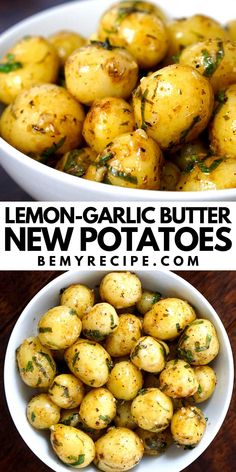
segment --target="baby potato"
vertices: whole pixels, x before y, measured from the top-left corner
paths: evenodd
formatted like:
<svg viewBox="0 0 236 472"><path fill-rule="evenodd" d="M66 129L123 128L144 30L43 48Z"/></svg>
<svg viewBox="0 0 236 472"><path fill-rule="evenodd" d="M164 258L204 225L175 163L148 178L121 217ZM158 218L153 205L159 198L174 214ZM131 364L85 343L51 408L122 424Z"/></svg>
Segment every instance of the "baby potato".
<svg viewBox="0 0 236 472"><path fill-rule="evenodd" d="M142 293L141 299L137 302L136 306L140 314L145 315L146 312L150 310L155 303L160 300L161 296L162 295L158 292L155 292L147 290L144 290Z"/></svg>
<svg viewBox="0 0 236 472"><path fill-rule="evenodd" d="M71 374L62 374L55 377L51 386L50 387L48 392L50 396L52 401L61 408L68 409L72 409L79 406L85 394L84 384L78 378Z"/></svg>
<svg viewBox="0 0 236 472"><path fill-rule="evenodd" d="M211 362L217 355L219 351L219 343L216 331L214 326L209 320L203 319L197 319L188 326L181 337L178 344L178 353L179 357L187 361L192 365L205 365Z"/></svg>
<svg viewBox="0 0 236 472"><path fill-rule="evenodd" d="M79 146L82 138L82 124L84 120L84 112L82 107L64 88L51 84L43 84L21 92L12 103L4 111L0 120L0 133L3 139L20 151L45 163L52 154L63 154Z"/></svg>
<svg viewBox="0 0 236 472"><path fill-rule="evenodd" d="M75 427L78 425L79 425L80 420L79 411L79 407L72 409L65 409L61 410L61 415L59 423L62 424L69 426Z"/></svg>
<svg viewBox="0 0 236 472"><path fill-rule="evenodd" d="M203 366L199 366L194 368L194 373L198 383L198 388L193 397L196 403L200 403L205 401L211 397L215 389L216 384L217 382L216 375L214 371L210 366L205 365Z"/></svg>
<svg viewBox="0 0 236 472"><path fill-rule="evenodd" d="M63 66L70 55L75 50L81 47L86 43L86 39L79 34L72 31L64 31L59 31L53 34L48 37L48 41L55 47L58 56L60 60L60 64Z"/></svg>
<svg viewBox="0 0 236 472"><path fill-rule="evenodd" d="M141 389L143 384L143 380L142 375L140 371L132 362L128 361L122 361L115 364L110 374L106 385L115 398L128 401L136 397L137 393Z"/></svg>
<svg viewBox="0 0 236 472"><path fill-rule="evenodd" d="M157 302L144 316L143 331L147 334L161 340L169 340L178 337L188 324L195 320L196 314L193 308L187 303L189 302L176 298L166 298Z"/></svg>
<svg viewBox="0 0 236 472"><path fill-rule="evenodd" d="M194 164L193 169L189 172L183 173L177 186L177 190L182 191L202 191L232 188L236 188L236 158L224 158L220 156L213 156Z"/></svg>
<svg viewBox="0 0 236 472"><path fill-rule="evenodd" d="M202 160L207 157L208 151L206 147L201 138L197 138L197 139L191 142L185 144L175 153L171 153L171 157L174 163L178 166L180 170L185 171L192 168L195 162Z"/></svg>
<svg viewBox="0 0 236 472"><path fill-rule="evenodd" d="M93 460L95 456L95 447L94 443L90 437L82 431L79 430L73 427L60 424L51 427L51 433L50 440L54 451L62 462L67 465L76 468L83 468L89 465Z"/></svg>
<svg viewBox="0 0 236 472"><path fill-rule="evenodd" d="M86 172L90 164L95 161L96 157L97 157L97 153L88 147L84 147L80 149L75 149L67 153L57 162L56 167L57 170L73 175L77 177L82 177Z"/></svg>
<svg viewBox="0 0 236 472"><path fill-rule="evenodd" d="M137 423L140 428L150 431L155 432L159 432L165 429L169 426L171 419L173 415L173 405L171 399L157 388L145 388L140 391L138 395L133 401L131 407L131 413L135 422Z"/></svg>
<svg viewBox="0 0 236 472"><path fill-rule="evenodd" d="M82 401L80 408L80 416L83 422L90 428L97 430L103 429L107 427L111 422L114 418L116 414L116 401L114 397L110 391L105 388L96 388L87 393L87 394Z"/></svg>
<svg viewBox="0 0 236 472"><path fill-rule="evenodd" d="M188 397L192 395L197 391L198 387L198 382L194 371L191 367L186 361L178 359L168 361L165 367L162 371L159 378L160 382L160 389L167 395L173 398L177 398Z"/></svg>
<svg viewBox="0 0 236 472"><path fill-rule="evenodd" d="M139 318L132 314L120 314L118 326L115 331L110 334L106 339L105 348L112 357L116 357L125 356L129 355L135 343L141 336L141 332L142 326L141 322Z"/></svg>
<svg viewBox="0 0 236 472"><path fill-rule="evenodd" d="M65 359L72 373L88 386L99 387L103 385L107 382L112 362L110 356L104 348L100 344L88 340L80 339L65 351Z"/></svg>
<svg viewBox="0 0 236 472"><path fill-rule="evenodd" d="M235 130L236 114L236 83L227 89L219 94L218 97L219 104L217 108L210 127L210 138L212 151L218 156L236 158L236 134ZM235 66L235 72L236 70L236 64ZM236 56L236 52L234 56Z"/></svg>
<svg viewBox="0 0 236 472"><path fill-rule="evenodd" d="M89 167L85 179L98 181L113 185L132 188L137 188L153 190L160 188L160 181L163 158L161 150L154 140L148 137L144 130L139 129L131 133L126 133L115 138L104 150L97 158L97 160Z"/></svg>
<svg viewBox="0 0 236 472"><path fill-rule="evenodd" d="M166 451L167 448L171 445L173 441L169 428L166 429L158 433L153 432L145 430L141 428L139 428L134 432L136 432L142 441L144 446L144 455L153 456L158 456Z"/></svg>
<svg viewBox="0 0 236 472"><path fill-rule="evenodd" d="M94 304L95 298L93 290L86 286L81 284L73 284L68 287L62 290L60 301L61 305L67 306L75 310L77 315L81 320L84 314L88 313Z"/></svg>
<svg viewBox="0 0 236 472"><path fill-rule="evenodd" d="M169 161L165 161L163 168L161 182L161 190L171 191L175 191L179 180L181 175L181 173L178 167L174 163Z"/></svg>
<svg viewBox="0 0 236 472"><path fill-rule="evenodd" d="M6 104L10 104L23 89L28 89L41 83L51 83L56 82L59 68L59 60L55 49L45 38L38 36L26 36L16 43L1 60L0 65L0 101Z"/></svg>
<svg viewBox="0 0 236 472"><path fill-rule="evenodd" d="M170 46L169 44L168 59L171 60L175 55L174 60L178 59L178 53L186 47L192 44L209 39L215 39L224 40L229 39L229 35L221 25L215 20L207 16L198 14L185 18L177 19L172 21L167 24L167 31L168 31Z"/></svg>
<svg viewBox="0 0 236 472"><path fill-rule="evenodd" d="M138 5L133 8L123 6L123 4L113 6L113 13L111 8L105 13L101 19L98 33L99 39L103 41L108 38L113 45L126 48L134 57L141 68L149 69L154 67L163 59L167 52L168 46L168 37L166 28L163 22L154 14L142 11L140 11ZM112 18L114 23L109 25Z"/></svg>
<svg viewBox="0 0 236 472"><path fill-rule="evenodd" d="M121 21L128 16L133 13L139 12L148 13L154 15L160 19L164 22L166 22L167 18L165 14L160 7L150 2L138 0L122 0L113 5L106 11L102 17L100 22L100 26L109 31L115 32L119 25L120 21Z"/></svg>
<svg viewBox="0 0 236 472"><path fill-rule="evenodd" d="M145 130L148 135L156 141L162 149L169 150L173 150L179 146L194 139L204 130L207 125L212 113L214 101L213 91L208 79L202 76L195 70L192 67L175 64L161 69L147 77L142 78L139 86L133 94L133 99L134 113L137 126ZM178 113L178 119L175 118Z"/></svg>
<svg viewBox="0 0 236 472"><path fill-rule="evenodd" d="M183 407L175 412L171 421L171 432L176 443L181 446L196 446L200 441L205 431L206 425L206 421L204 416L202 412L199 408L191 406Z"/></svg>
<svg viewBox="0 0 236 472"><path fill-rule="evenodd" d="M114 422L117 427L122 427L127 428L133 430L137 427L136 423L135 423L131 414L131 407L132 401L118 401L117 404L116 411L116 415L114 419Z"/></svg>
<svg viewBox="0 0 236 472"><path fill-rule="evenodd" d="M97 341L101 341L107 336L114 332L117 328L119 324L119 318L113 306L108 303L98 303L93 306L89 312L83 316L82 321L82 328L84 336L90 339Z"/></svg>
<svg viewBox="0 0 236 472"><path fill-rule="evenodd" d="M69 307L65 306L57 306L47 311L40 319L38 325L38 336L41 343L48 348L58 350L67 348L73 344L77 339L81 333L82 325L80 318L77 315L75 310Z"/></svg>
<svg viewBox="0 0 236 472"><path fill-rule="evenodd" d="M141 288L141 283L139 278L135 274L128 272L113 272L104 276L102 280L99 288L101 299L113 305L115 309L126 308L130 307L139 301L142 293Z"/></svg>
<svg viewBox="0 0 236 472"><path fill-rule="evenodd" d="M23 341L16 351L16 359L19 371L20 376L24 383L29 386L34 388L37 387L48 388L52 382L56 374L56 365L51 354L49 350L41 344L38 338L34 337L29 337Z"/></svg>
<svg viewBox="0 0 236 472"><path fill-rule="evenodd" d="M211 39L191 45L184 49L180 55L179 62L180 64L190 66L198 70L203 76L208 77L215 93L222 89L223 89L236 82L236 42L230 41L222 41L218 39Z"/></svg>
<svg viewBox="0 0 236 472"><path fill-rule="evenodd" d="M130 357L131 360L138 368L148 372L155 373L159 373L164 369L165 365L165 353L163 348L161 344L157 340L150 336L144 336L139 339L134 346L131 352Z"/></svg>
<svg viewBox="0 0 236 472"><path fill-rule="evenodd" d="M236 41L236 20L232 20L228 22L225 27L226 31L227 31L229 36L232 41Z"/></svg>
<svg viewBox="0 0 236 472"><path fill-rule="evenodd" d="M91 105L95 100L107 97L117 97L125 99L129 97L136 84L138 77L138 66L132 55L124 49L111 46L109 42L105 41L104 43L96 41L73 52L67 60L65 66L65 72L66 86L69 92L80 102L86 105Z"/></svg>
<svg viewBox="0 0 236 472"><path fill-rule="evenodd" d="M139 463L143 455L143 443L136 433L126 428L110 428L106 434L96 441L95 446L96 454L94 462L98 469L107 472L113 472L114 470L118 472L126 471L131 469Z"/></svg>
<svg viewBox="0 0 236 472"><path fill-rule="evenodd" d="M41 393L41 394L34 396L30 401L27 406L27 418L29 422L34 428L39 429L49 429L53 425L59 422L60 418L60 408L56 405L54 403L51 399L49 395L45 393Z"/></svg>
<svg viewBox="0 0 236 472"><path fill-rule="evenodd" d="M113 97L107 97L95 101L89 111L85 119L83 127L83 136L89 146L98 153L102 152L107 145L112 142L113 139L122 134L132 132L135 128L134 116L132 108L126 101L121 98Z"/></svg>

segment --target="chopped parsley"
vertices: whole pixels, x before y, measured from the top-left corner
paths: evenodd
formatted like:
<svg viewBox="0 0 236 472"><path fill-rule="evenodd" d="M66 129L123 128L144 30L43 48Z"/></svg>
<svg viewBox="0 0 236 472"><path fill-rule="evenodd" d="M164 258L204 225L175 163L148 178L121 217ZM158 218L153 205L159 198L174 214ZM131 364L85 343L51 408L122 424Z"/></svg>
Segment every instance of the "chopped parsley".
<svg viewBox="0 0 236 472"><path fill-rule="evenodd" d="M84 329L83 332L84 336L88 337L88 338L96 341L100 341L104 339L104 335L98 330L92 330Z"/></svg>
<svg viewBox="0 0 236 472"><path fill-rule="evenodd" d="M223 161L223 159L221 158L219 159L217 159L212 162L208 168L206 165L203 161L199 161L197 164L199 168L203 173L208 174L210 173L218 167Z"/></svg>
<svg viewBox="0 0 236 472"><path fill-rule="evenodd" d="M225 54L224 51L223 42L219 40L218 45L218 50L214 59L206 49L202 50L203 59L203 63L205 70L203 75L210 78L219 66L223 59Z"/></svg>
<svg viewBox="0 0 236 472"><path fill-rule="evenodd" d="M34 422L36 418L36 416L34 412L32 412L31 415L31 421Z"/></svg>
<svg viewBox="0 0 236 472"><path fill-rule="evenodd" d="M148 388L143 388L138 391L138 395L144 395L148 392Z"/></svg>
<svg viewBox="0 0 236 472"><path fill-rule="evenodd" d="M76 352L74 356L73 355L72 366L74 367L77 361L78 359L79 361L79 352Z"/></svg>
<svg viewBox="0 0 236 472"><path fill-rule="evenodd" d="M94 45L98 47L100 47L107 50L113 50L119 48L119 47L112 45L111 44L108 38L106 38L105 41L102 42L102 41L91 40L90 43L90 44Z"/></svg>
<svg viewBox="0 0 236 472"><path fill-rule="evenodd" d="M38 331L40 332L38 333L43 333L52 332L52 328L50 327L39 327Z"/></svg>
<svg viewBox="0 0 236 472"><path fill-rule="evenodd" d="M132 175L132 174L121 171L118 170L113 167L109 166L108 169L108 173L112 175L114 177L116 177L128 182L129 182L133 184L137 184L137 177Z"/></svg>
<svg viewBox="0 0 236 472"><path fill-rule="evenodd" d="M7 61L8 62L0 63L0 73L9 73L22 68L23 66L21 62L17 61L15 61L15 56L12 54L10 53L6 55Z"/></svg>
<svg viewBox="0 0 236 472"><path fill-rule="evenodd" d="M71 460L74 462L67 463L68 465L76 467L74 466L77 466L83 464L85 459L85 454L81 454L78 456L74 456L72 455L67 457L67 459L71 461Z"/></svg>
<svg viewBox="0 0 236 472"><path fill-rule="evenodd" d="M136 345L130 356L131 360L132 359L136 356L137 356L140 350L148 348L147 347L147 346L143 344L140 344Z"/></svg>
<svg viewBox="0 0 236 472"><path fill-rule="evenodd" d="M99 415L99 419L106 423L107 424L109 424L111 422L111 418L107 415Z"/></svg>
<svg viewBox="0 0 236 472"><path fill-rule="evenodd" d="M201 346L199 342L197 340L195 343L195 351L197 352L201 352L206 350L209 349L210 345L210 344L212 337L211 335L207 334L206 338L205 345Z"/></svg>
<svg viewBox="0 0 236 472"><path fill-rule="evenodd" d="M194 360L194 357L192 351L188 349L184 349L180 347L179 346L178 351L180 358L184 359L185 360L190 363Z"/></svg>
<svg viewBox="0 0 236 472"><path fill-rule="evenodd" d="M24 370L24 372L33 372L34 368L33 363L32 361L28 361L28 362Z"/></svg>
<svg viewBox="0 0 236 472"><path fill-rule="evenodd" d="M51 156L56 153L56 151L60 149L64 144L66 139L66 137L64 136L57 142L59 143L53 143L53 145L51 147L47 148L41 153L40 157L42 162L46 162L50 156Z"/></svg>
<svg viewBox="0 0 236 472"><path fill-rule="evenodd" d="M182 331L182 330L179 323L176 323L176 329L178 333Z"/></svg>

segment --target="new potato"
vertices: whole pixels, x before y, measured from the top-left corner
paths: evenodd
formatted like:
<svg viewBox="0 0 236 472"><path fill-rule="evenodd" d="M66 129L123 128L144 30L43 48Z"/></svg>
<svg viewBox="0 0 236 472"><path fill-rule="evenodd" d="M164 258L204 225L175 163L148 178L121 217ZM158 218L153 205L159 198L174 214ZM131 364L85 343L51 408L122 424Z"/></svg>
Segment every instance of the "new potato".
<svg viewBox="0 0 236 472"><path fill-rule="evenodd" d="M84 386L82 382L78 378L71 374L60 374L54 378L53 382L48 391L49 394L52 401L61 408L68 409L72 409L79 406L85 394Z"/></svg>
<svg viewBox="0 0 236 472"><path fill-rule="evenodd" d="M136 275L129 272L115 272L105 275L100 284L99 290L101 299L113 305L117 309L130 307L139 301L141 297L142 292L140 279Z"/></svg>
<svg viewBox="0 0 236 472"><path fill-rule="evenodd" d="M60 304L67 306L75 310L77 314L80 319L91 309L94 304L95 297L94 296L94 291L88 287L82 284L73 284L63 290L60 299Z"/></svg>
<svg viewBox="0 0 236 472"><path fill-rule="evenodd" d="M82 321L82 327L84 336L90 339L97 341L101 341L107 336L114 332L117 328L119 324L119 318L113 306L108 303L99 303L94 305L88 313L83 316Z"/></svg>
<svg viewBox="0 0 236 472"><path fill-rule="evenodd" d="M193 165L193 169L188 172L182 174L177 186L177 190L182 191L201 191L231 188L236 188L236 158L225 158L221 156L212 156L201 162L197 162Z"/></svg>
<svg viewBox="0 0 236 472"><path fill-rule="evenodd" d="M200 403L204 401L205 401L211 397L215 389L217 380L216 375L213 369L209 366L207 365L203 365L205 366L199 366L194 368L194 373L198 383L198 388L194 395L194 400L196 403Z"/></svg>
<svg viewBox="0 0 236 472"><path fill-rule="evenodd" d="M76 32L64 30L65 31L59 31L53 34L48 37L48 41L54 46L57 52L58 58L59 56L61 66L63 66L70 55L75 50L81 47L86 43L86 39Z"/></svg>
<svg viewBox="0 0 236 472"><path fill-rule="evenodd" d="M27 406L27 418L29 422L34 428L39 429L49 429L53 425L58 423L60 419L60 407L55 404L51 399L50 395L45 393L41 393L41 394L34 396L30 401Z"/></svg>
<svg viewBox="0 0 236 472"><path fill-rule="evenodd" d="M144 336L139 339L134 346L131 352L130 357L134 365L136 365L138 368L148 372L155 373L161 372L165 366L165 353L163 348L161 344L157 340L150 336Z"/></svg>
<svg viewBox="0 0 236 472"><path fill-rule="evenodd" d="M132 403L131 408L131 412L135 422L137 423L140 428L150 431L155 432L159 432L165 429L169 426L171 419L173 415L173 405L171 399L157 388L146 388L141 390Z"/></svg>
<svg viewBox="0 0 236 472"><path fill-rule="evenodd" d="M200 409L196 407L183 407L176 411L173 416L171 423L171 430L173 437L177 444L184 446L196 446L200 441L205 431L206 425L206 421L204 415Z"/></svg>
<svg viewBox="0 0 236 472"><path fill-rule="evenodd" d="M178 359L168 361L161 373L159 378L160 380L160 389L167 395L173 398L179 398L188 397L192 395L197 391L198 387L198 382L194 371L191 367L186 361Z"/></svg>
<svg viewBox="0 0 236 472"><path fill-rule="evenodd" d="M40 319L38 325L38 335L39 339L42 344L50 349L60 350L61 349L65 349L72 345L78 338L81 332L82 325L81 321L77 315L75 310L66 306L58 306L52 308L45 313Z"/></svg>
<svg viewBox="0 0 236 472"><path fill-rule="evenodd" d="M123 401L121 400L117 402L116 413L116 415L114 419L114 422L117 427L122 427L127 428L132 430L136 429L137 426L133 419L131 412L131 407L132 401Z"/></svg>
<svg viewBox="0 0 236 472"><path fill-rule="evenodd" d="M82 420L88 427L98 430L106 428L111 422L114 418L116 414L116 402L115 398L109 390L101 387L101 388L92 389L83 399L80 408L80 416Z"/></svg>
<svg viewBox="0 0 236 472"><path fill-rule="evenodd" d="M217 355L219 351L219 342L215 328L211 321L204 319L197 319L190 324L185 330L179 341L178 346L178 353L180 357L188 362L192 365L205 365L211 362Z"/></svg>
<svg viewBox="0 0 236 472"><path fill-rule="evenodd" d="M220 100L219 105L216 109L216 112L211 124L210 129L210 135L211 147L216 156L225 156L231 158L236 158L236 88L236 84L233 84L223 92L218 96L218 100ZM222 184L228 183L226 178L222 179ZM236 42L235 45L235 50L234 57L236 57ZM234 188L233 181L229 184ZM236 64L234 68L236 74Z"/></svg>
<svg viewBox="0 0 236 472"><path fill-rule="evenodd" d="M142 327L141 322L139 318L132 314L127 314L120 315L119 320L119 324L116 330L112 333L106 338L105 347L107 351L112 357L116 357L125 356L129 355L135 343L141 336L141 331Z"/></svg>
<svg viewBox="0 0 236 472"><path fill-rule="evenodd" d="M116 398L120 400L124 400L129 401L136 397L138 391L142 388L143 382L142 374L138 368L130 361L122 361L116 363L112 369L107 382L106 386L114 396Z"/></svg>
<svg viewBox="0 0 236 472"><path fill-rule="evenodd" d="M77 468L83 468L89 465L93 460L95 456L95 448L94 443L90 437L82 431L79 430L73 427L60 424L51 427L51 433L50 440L53 448L55 452L64 464Z"/></svg>

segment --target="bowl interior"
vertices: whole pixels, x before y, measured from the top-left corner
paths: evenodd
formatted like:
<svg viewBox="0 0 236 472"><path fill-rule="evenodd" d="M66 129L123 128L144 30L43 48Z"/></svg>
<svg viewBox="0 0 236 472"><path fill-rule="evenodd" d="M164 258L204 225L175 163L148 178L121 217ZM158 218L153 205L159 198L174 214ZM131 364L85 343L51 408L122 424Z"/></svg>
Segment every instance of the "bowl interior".
<svg viewBox="0 0 236 472"><path fill-rule="evenodd" d="M231 189L203 192L176 192L156 191L122 188L109 186L104 184L88 181L52 169L22 154L0 138L0 161L10 176L32 196L38 200L55 201L99 200L103 201L109 199L114 201L119 200L168 201L172 200L179 201L199 201L236 200L236 189ZM114 2L113 0L105 0L101 1L95 0L75 2L70 2L45 11L21 22L1 35L0 57L18 40L27 34L40 34L46 36L69 25L70 30L78 31L87 37L96 30L99 17L106 8ZM234 0L226 0L226 2L207 2L203 0L192 0L191 2L170 0L151 0L163 8L170 18L187 16L196 13L202 13L212 16L223 24L232 18L235 5Z"/></svg>
<svg viewBox="0 0 236 472"><path fill-rule="evenodd" d="M208 419L206 432L200 444L194 449L190 451L183 451L173 446L164 454L157 458L145 458L138 466L139 472L144 472L147 466L153 472L157 466L159 472L170 472L170 463L172 472L179 472L191 463L206 449L217 433L223 421L228 409L232 393L233 381L233 364L231 348L225 329L216 312L201 294L183 279L170 272L158 271L137 271L144 287L159 291L166 296L175 296L185 299L196 308L200 316L207 318L213 322L216 328L221 346L219 355L213 364L218 380L216 389L211 399L200 405ZM5 361L5 370L4 374L5 390L9 409L13 420L21 436L32 451L47 465L57 472L65 472L69 469L59 461L52 451L48 440L49 432L40 432L33 429L26 419L26 404L32 396L32 390L23 384L17 371L15 360L15 350L25 338L37 334L37 323L41 315L51 307L57 305L59 301L59 290L73 283L80 282L86 284L92 288L99 283L106 272L97 271L97 272L82 271L78 272L69 272L58 277L39 292L30 302L20 316L13 330L8 346ZM91 465L87 470L91 472L95 468Z"/></svg>

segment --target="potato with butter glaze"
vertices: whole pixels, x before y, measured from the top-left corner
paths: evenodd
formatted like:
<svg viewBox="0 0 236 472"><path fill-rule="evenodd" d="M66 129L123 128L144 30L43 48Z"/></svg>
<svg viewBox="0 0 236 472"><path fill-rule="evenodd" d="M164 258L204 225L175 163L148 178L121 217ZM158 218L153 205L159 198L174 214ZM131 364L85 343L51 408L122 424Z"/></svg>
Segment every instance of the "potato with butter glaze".
<svg viewBox="0 0 236 472"><path fill-rule="evenodd" d="M130 307L139 301L141 297L141 284L140 280L137 275L130 272L113 272L105 275L102 280L100 284L99 290L101 299L107 302L112 304L115 309L126 308Z"/></svg>
<svg viewBox="0 0 236 472"><path fill-rule="evenodd" d="M68 287L62 290L60 301L61 305L67 306L75 310L77 314L80 319L88 312L89 312L93 305L95 300L94 291L88 287L82 284L73 284Z"/></svg>
<svg viewBox="0 0 236 472"><path fill-rule="evenodd" d="M114 418L116 414L116 399L108 389L101 387L90 390L84 398L80 406L80 416L82 420L88 427L93 429L98 430L106 428L111 423Z"/></svg>
<svg viewBox="0 0 236 472"><path fill-rule="evenodd" d="M188 406L190 407L183 407L176 411L173 416L171 423L171 429L172 435L176 443L181 446L195 447L200 441L205 431L206 425L206 421L204 415L200 409L196 407Z"/></svg>
<svg viewBox="0 0 236 472"><path fill-rule="evenodd" d="M54 46L56 50L62 66L64 65L67 59L72 53L75 50L81 47L86 43L86 39L79 34L73 31L64 30L60 31L54 33L48 37L48 41Z"/></svg>
<svg viewBox="0 0 236 472"><path fill-rule="evenodd" d="M173 415L173 405L171 399L157 388L143 388L139 393L133 401L131 407L131 413L135 421L140 428L150 431L155 432L159 432L165 429L169 426L171 419Z"/></svg>
<svg viewBox="0 0 236 472"><path fill-rule="evenodd" d="M139 318L132 314L127 313L126 315L125 313L119 316L119 324L116 330L107 337L105 343L105 347L111 356L116 358L121 356L125 356L129 355L135 343L141 336L141 330L142 326L141 322Z"/></svg>
<svg viewBox="0 0 236 472"><path fill-rule="evenodd" d="M82 321L82 326L83 334L86 338L101 342L107 336L116 331L116 330L119 325L119 318L114 308L111 304L107 303L99 303L94 305L88 313L83 316Z"/></svg>
<svg viewBox="0 0 236 472"><path fill-rule="evenodd" d="M210 139L212 152L217 156L227 157L236 159L236 133L235 129L236 115L236 83L226 89L226 90L219 93L217 98L218 104L216 108L215 114L212 121L210 125ZM222 178L222 185L224 184L224 180ZM236 65L235 68L236 71Z"/></svg>
<svg viewBox="0 0 236 472"><path fill-rule="evenodd" d="M110 373L106 386L114 396L116 398L120 400L124 400L129 401L136 397L137 393L142 387L143 383L143 379L142 374L138 368L130 361L122 361L116 363Z"/></svg>
<svg viewBox="0 0 236 472"><path fill-rule="evenodd" d="M75 310L66 306L57 306L47 311L40 319L38 325L38 335L39 339L42 344L50 349L58 350L65 349L72 345L78 338L81 332L82 326L81 321L77 315Z"/></svg>
<svg viewBox="0 0 236 472"><path fill-rule="evenodd" d="M196 376L194 371L191 367L186 361L179 359L168 361L161 373L159 378L160 380L160 389L167 395L173 398L179 398L188 397L192 395L196 392L198 388L198 384Z"/></svg>
<svg viewBox="0 0 236 472"><path fill-rule="evenodd" d="M192 365L205 365L209 363L218 355L219 349L219 342L215 327L214 326L211 321L204 319L196 319L186 328L179 341L178 346L178 356L188 362Z"/></svg>
<svg viewBox="0 0 236 472"><path fill-rule="evenodd" d="M85 390L83 384L78 378L71 374L60 374L55 377L48 391L49 394L52 401L61 408L66 409L72 409L79 406L85 394Z"/></svg>
<svg viewBox="0 0 236 472"><path fill-rule="evenodd" d="M50 395L45 393L41 393L33 397L29 402L27 406L27 418L30 424L35 428L40 430L45 429L49 429L53 425L57 424L60 419L60 407L55 404L51 399Z"/></svg>
<svg viewBox="0 0 236 472"><path fill-rule="evenodd" d="M60 424L58 424L51 427L51 433L50 440L54 451L63 463L69 466L76 468L83 468L89 465L93 460L95 456L95 448L93 440L85 433L73 427Z"/></svg>

